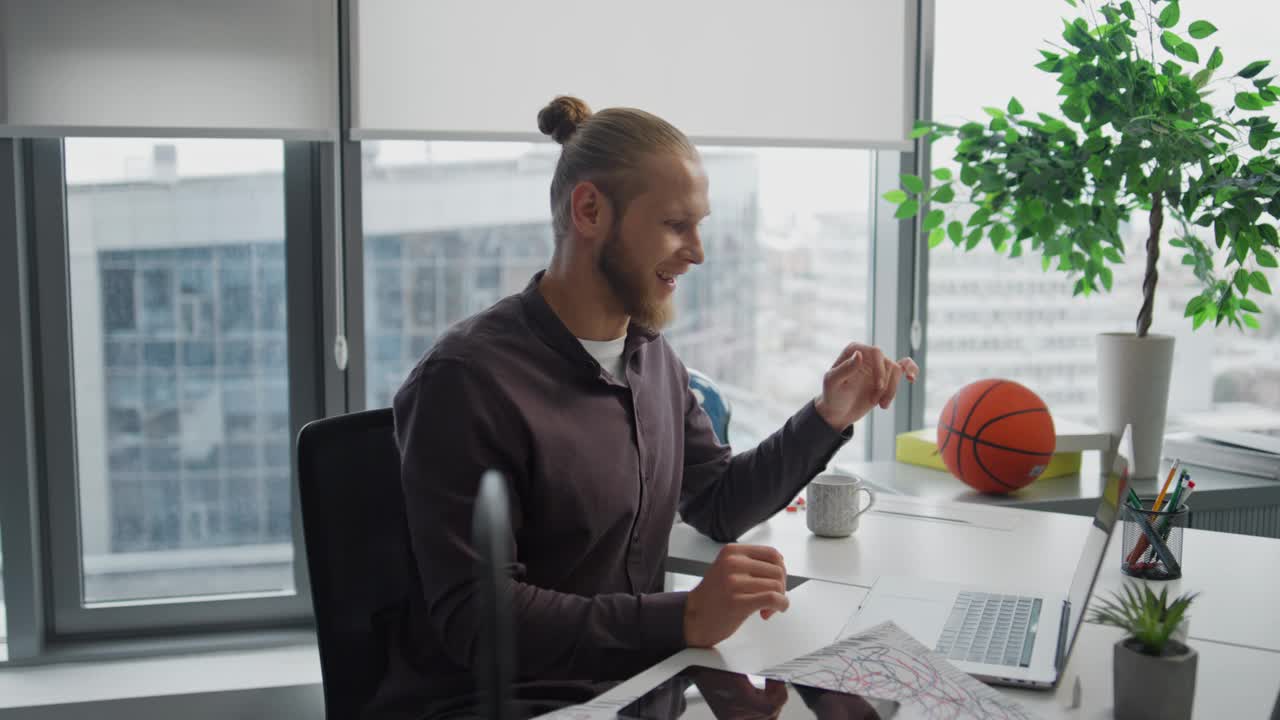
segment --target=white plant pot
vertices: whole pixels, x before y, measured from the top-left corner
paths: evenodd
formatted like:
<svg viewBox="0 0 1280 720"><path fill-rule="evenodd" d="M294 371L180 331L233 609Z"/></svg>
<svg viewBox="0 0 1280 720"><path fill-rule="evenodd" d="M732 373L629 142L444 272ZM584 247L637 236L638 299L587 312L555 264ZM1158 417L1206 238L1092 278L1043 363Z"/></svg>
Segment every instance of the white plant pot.
<svg viewBox="0 0 1280 720"><path fill-rule="evenodd" d="M1165 427L1175 339L1171 336L1150 334L1142 339L1131 333L1101 333L1097 340L1099 429L1118 439L1126 425L1132 425L1134 458L1131 476L1135 479L1154 479L1158 475Z"/></svg>

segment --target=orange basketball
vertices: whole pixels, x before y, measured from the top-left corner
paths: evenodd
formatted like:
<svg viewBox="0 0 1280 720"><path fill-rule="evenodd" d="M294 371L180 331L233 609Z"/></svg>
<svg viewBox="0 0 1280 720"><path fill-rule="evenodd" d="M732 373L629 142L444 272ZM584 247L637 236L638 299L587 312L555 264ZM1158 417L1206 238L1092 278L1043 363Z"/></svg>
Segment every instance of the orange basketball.
<svg viewBox="0 0 1280 720"><path fill-rule="evenodd" d="M1053 421L1045 404L1034 392L1019 383L1000 379L985 379L966 385L947 402L938 420L937 437L939 450L948 469L958 478L976 490L986 493L1007 493L1024 487L1036 479L1049 463L1055 447L1055 431Z"/></svg>

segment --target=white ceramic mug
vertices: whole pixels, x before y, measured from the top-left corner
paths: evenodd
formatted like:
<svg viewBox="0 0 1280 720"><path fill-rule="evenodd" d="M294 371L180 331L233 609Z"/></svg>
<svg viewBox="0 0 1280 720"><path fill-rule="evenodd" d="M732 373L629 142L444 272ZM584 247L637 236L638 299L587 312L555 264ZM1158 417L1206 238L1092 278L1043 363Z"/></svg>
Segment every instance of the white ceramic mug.
<svg viewBox="0 0 1280 720"><path fill-rule="evenodd" d="M811 532L822 537L847 537L857 529L860 515L874 506L876 496L863 479L855 475L835 473L823 473L814 478L806 488L806 523ZM866 493L866 504L859 507L859 493Z"/></svg>

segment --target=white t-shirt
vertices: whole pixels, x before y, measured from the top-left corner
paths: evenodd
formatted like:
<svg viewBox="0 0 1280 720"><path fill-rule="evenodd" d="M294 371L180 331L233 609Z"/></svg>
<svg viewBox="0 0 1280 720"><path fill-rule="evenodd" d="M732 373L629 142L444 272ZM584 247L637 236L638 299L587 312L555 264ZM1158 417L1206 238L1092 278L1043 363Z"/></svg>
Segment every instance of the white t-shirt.
<svg viewBox="0 0 1280 720"><path fill-rule="evenodd" d="M625 336L613 340L599 341L579 339L584 348L601 366L607 372L616 380L624 385L628 385L622 358L626 337Z"/></svg>

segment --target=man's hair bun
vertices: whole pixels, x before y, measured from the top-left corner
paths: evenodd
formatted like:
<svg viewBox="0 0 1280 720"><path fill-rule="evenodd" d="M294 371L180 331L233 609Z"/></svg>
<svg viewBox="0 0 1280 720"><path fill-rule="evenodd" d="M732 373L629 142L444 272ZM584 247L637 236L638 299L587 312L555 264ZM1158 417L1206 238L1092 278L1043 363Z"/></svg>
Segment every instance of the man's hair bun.
<svg viewBox="0 0 1280 720"><path fill-rule="evenodd" d="M591 116L592 112L588 105L580 99L570 96L559 96L546 105L538 114L538 127L542 133L553 138L558 144L563 144L572 136L579 126Z"/></svg>

